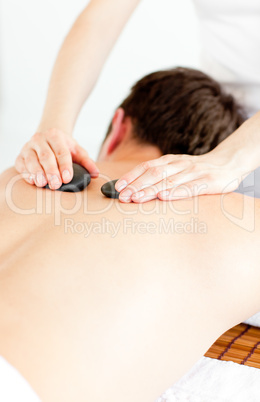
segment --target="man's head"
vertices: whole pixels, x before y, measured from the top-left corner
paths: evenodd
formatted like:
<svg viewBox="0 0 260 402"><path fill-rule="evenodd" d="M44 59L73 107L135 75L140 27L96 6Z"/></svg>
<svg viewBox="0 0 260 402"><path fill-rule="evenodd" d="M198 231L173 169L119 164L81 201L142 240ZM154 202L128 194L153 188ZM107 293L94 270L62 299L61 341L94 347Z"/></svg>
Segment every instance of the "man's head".
<svg viewBox="0 0 260 402"><path fill-rule="evenodd" d="M117 110L107 132L100 155L103 160L113 153L117 147L125 142L133 141L140 146L152 146L158 148L161 154L182 154L199 155L210 151L241 125L245 118L244 112L231 95L225 93L219 83L200 71L181 67L152 73L139 80L133 87L129 95L121 104Z"/></svg>

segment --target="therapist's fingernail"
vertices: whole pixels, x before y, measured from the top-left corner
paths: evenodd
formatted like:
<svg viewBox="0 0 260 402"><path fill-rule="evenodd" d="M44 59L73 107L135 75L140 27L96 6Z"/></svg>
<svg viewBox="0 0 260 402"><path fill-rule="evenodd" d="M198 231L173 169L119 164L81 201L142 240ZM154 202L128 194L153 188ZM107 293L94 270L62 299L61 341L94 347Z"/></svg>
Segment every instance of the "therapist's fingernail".
<svg viewBox="0 0 260 402"><path fill-rule="evenodd" d="M123 197L130 197L131 196L133 192L129 189L126 190L121 193L122 198Z"/></svg>
<svg viewBox="0 0 260 402"><path fill-rule="evenodd" d="M96 178L99 176L99 171L95 171L91 172L91 177Z"/></svg>
<svg viewBox="0 0 260 402"><path fill-rule="evenodd" d="M42 186L46 184L46 180L43 174L42 173L38 173L36 177L37 184L40 186Z"/></svg>
<svg viewBox="0 0 260 402"><path fill-rule="evenodd" d="M131 202L131 197L120 197L120 199L119 197L120 201L128 203Z"/></svg>
<svg viewBox="0 0 260 402"><path fill-rule="evenodd" d="M51 178L50 182L51 186L52 187L56 187L60 185L60 181L58 177L59 176L53 175Z"/></svg>
<svg viewBox="0 0 260 402"><path fill-rule="evenodd" d="M34 184L34 175L31 174L28 178L28 181L32 184Z"/></svg>
<svg viewBox="0 0 260 402"><path fill-rule="evenodd" d="M133 194L132 198L136 198L137 199L142 198L145 194L145 192L143 191L139 191L141 192L138 192L134 194Z"/></svg>
<svg viewBox="0 0 260 402"><path fill-rule="evenodd" d="M120 181L118 181L115 186L117 191L119 192L123 190L127 185L127 182L124 180Z"/></svg>
<svg viewBox="0 0 260 402"><path fill-rule="evenodd" d="M62 174L62 177L63 181L67 181L71 179L71 176L69 171L68 170L64 170Z"/></svg>

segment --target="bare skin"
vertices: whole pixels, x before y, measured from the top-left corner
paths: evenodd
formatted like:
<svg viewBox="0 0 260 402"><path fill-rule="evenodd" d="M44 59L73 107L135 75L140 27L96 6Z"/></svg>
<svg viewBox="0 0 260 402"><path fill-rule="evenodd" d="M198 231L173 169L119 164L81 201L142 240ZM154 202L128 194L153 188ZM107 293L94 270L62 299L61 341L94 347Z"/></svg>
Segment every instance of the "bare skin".
<svg viewBox="0 0 260 402"><path fill-rule="evenodd" d="M97 165L101 173L84 192L76 194L55 192L30 186L21 179L11 186L12 180L17 174L12 167L0 176L0 217L1 221L0 266L0 354L22 373L43 401L54 402L86 401L99 402L105 400L113 402L153 401L186 372L224 331L260 310L259 226L260 202L235 194L224 195L224 210L237 217L244 213L244 223L255 221L255 229L250 232L231 222L221 210L221 196L204 196L186 200L167 202L156 200L143 204L125 204L105 198L99 191L105 181L119 177L144 159L156 157L158 151L152 148L136 149L135 158L126 157L128 147L121 145ZM159 229L161 220L167 223L172 217L180 226L195 219L206 225L201 233L168 233ZM119 232L113 237L107 226L101 234L98 225L103 220L119 224ZM10 200L19 208L27 211L40 205L42 199L42 212L26 214L16 211ZM97 225L86 238L86 232L79 234L82 222ZM154 232L148 232L151 221L155 226ZM75 199L81 204L74 211ZM243 209L245 198L249 206Z"/></svg>

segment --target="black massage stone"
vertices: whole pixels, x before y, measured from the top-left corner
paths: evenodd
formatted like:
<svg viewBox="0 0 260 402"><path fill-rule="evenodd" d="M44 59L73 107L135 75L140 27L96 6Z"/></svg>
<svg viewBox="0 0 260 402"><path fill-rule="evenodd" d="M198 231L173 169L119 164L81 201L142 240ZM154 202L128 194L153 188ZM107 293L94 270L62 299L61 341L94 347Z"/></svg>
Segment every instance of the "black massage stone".
<svg viewBox="0 0 260 402"><path fill-rule="evenodd" d="M70 192L79 192L85 189L89 184L91 180L91 177L89 172L85 168L78 164L74 163L73 164L73 168L74 174L72 180L68 183L63 183L60 188L59 188L55 191ZM44 187L48 189L50 188L48 184Z"/></svg>
<svg viewBox="0 0 260 402"><path fill-rule="evenodd" d="M115 180L113 180L106 183L101 187L101 191L106 197L111 198L118 199L120 194L115 188L115 183L119 180L117 179Z"/></svg>

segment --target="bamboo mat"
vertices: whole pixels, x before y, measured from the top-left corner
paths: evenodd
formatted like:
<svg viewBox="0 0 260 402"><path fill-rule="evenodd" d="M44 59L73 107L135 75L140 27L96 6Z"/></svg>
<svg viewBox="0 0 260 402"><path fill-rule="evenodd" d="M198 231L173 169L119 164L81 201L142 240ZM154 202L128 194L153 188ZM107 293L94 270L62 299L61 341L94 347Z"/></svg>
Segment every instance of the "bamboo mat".
<svg viewBox="0 0 260 402"><path fill-rule="evenodd" d="M253 367L260 368L260 328L256 327L246 324L241 323L227 331L217 339L213 345L209 348L205 355L207 357L214 358L219 360L232 361L236 363Z"/></svg>

